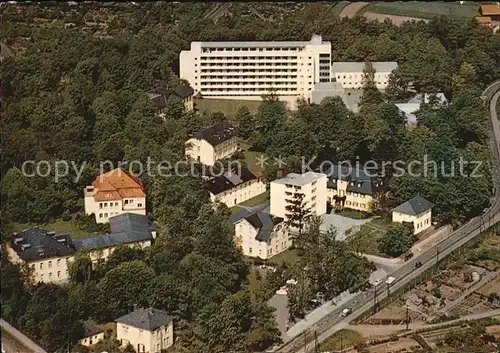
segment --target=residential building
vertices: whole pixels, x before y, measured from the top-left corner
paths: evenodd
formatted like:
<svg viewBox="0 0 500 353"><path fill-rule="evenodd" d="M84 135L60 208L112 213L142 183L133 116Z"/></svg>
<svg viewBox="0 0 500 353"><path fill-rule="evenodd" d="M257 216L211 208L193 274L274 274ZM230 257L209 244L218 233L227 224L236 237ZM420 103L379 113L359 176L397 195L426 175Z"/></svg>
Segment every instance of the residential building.
<svg viewBox="0 0 500 353"><path fill-rule="evenodd" d="M246 201L261 194L266 192L266 185L262 177L252 172L242 165L240 168L235 168L232 170L224 172L223 175L211 178L207 181L207 185L210 195L212 201L219 201L230 207Z"/></svg>
<svg viewBox="0 0 500 353"><path fill-rule="evenodd" d="M127 212L136 213L142 215L146 215L146 194L142 182L137 178L130 175L121 169L117 168L99 176L94 181L91 186L87 186L84 190L85 213L88 215L94 214L97 223L108 223L110 217Z"/></svg>
<svg viewBox="0 0 500 353"><path fill-rule="evenodd" d="M69 279L69 263L73 261L75 252L86 247L90 251L89 255L94 265L104 263L113 252L117 246L123 245L145 247L150 246L156 235L155 227L149 221L147 216L130 213L124 213L110 219L111 233L83 239L72 239L69 234L56 235L56 233L37 228L26 229L19 234L15 233L13 238L7 247L9 256L14 263L26 264L32 270L32 277L35 282L43 282L64 283Z"/></svg>
<svg viewBox="0 0 500 353"><path fill-rule="evenodd" d="M281 100L289 103L293 109L298 98L307 99L314 83L319 82L329 82L331 69L331 43L324 41L320 35L314 35L310 41L244 42L192 42L190 50L180 52L180 78L187 80L194 89L195 93L201 93L204 98L215 98L249 100L261 100L262 96L272 92L279 96Z"/></svg>
<svg viewBox="0 0 500 353"><path fill-rule="evenodd" d="M365 62L334 62L332 65L332 77L336 82L340 82L343 88L362 88L364 84L364 75L363 71L365 67ZM398 64L395 62L373 62L372 64L375 71L375 83L378 89L386 89L389 81L389 76L393 70L397 68Z"/></svg>
<svg viewBox="0 0 500 353"><path fill-rule="evenodd" d="M343 88L341 82L329 82L325 83L316 83L311 93L310 103L320 104L325 98L329 97L333 97L337 96L342 98L342 100L348 109L356 113L359 111L359 104L362 94L362 90L351 88Z"/></svg>
<svg viewBox="0 0 500 353"><path fill-rule="evenodd" d="M166 312L158 309L150 308L145 309L139 309L132 312L117 319L117 330L116 339L124 346L131 344L137 353L159 353L173 345L174 341L174 324L173 317Z"/></svg>
<svg viewBox="0 0 500 353"><path fill-rule="evenodd" d="M290 212L287 208L292 205L295 200L298 200L298 197L302 197L302 203L304 207L310 210L310 213L319 216L326 213L327 199L327 178L325 174L312 172L308 172L303 174L291 173L285 177L274 180L270 184L270 212L273 216L282 218L286 221L290 219Z"/></svg>
<svg viewBox="0 0 500 353"><path fill-rule="evenodd" d="M325 172L328 177L327 187L328 191L327 201L333 206L343 207L366 212L371 212L375 206L375 197L377 193L382 187L383 181L376 177L373 172L367 171L361 168L356 168L343 165L331 165Z"/></svg>
<svg viewBox="0 0 500 353"><path fill-rule="evenodd" d="M126 245L143 248L150 247L153 241L156 237L156 228L149 220L147 216L130 213L124 213L110 218L110 222L111 234L99 235L83 239L75 239L73 242L77 251L84 248L90 250L90 255L93 265L104 264L118 246Z"/></svg>
<svg viewBox="0 0 500 353"><path fill-rule="evenodd" d="M479 16L475 17L479 24L490 27L495 34L500 28L500 3L497 2L496 4L486 4L480 5Z"/></svg>
<svg viewBox="0 0 500 353"><path fill-rule="evenodd" d="M94 324L90 322L86 322L85 324L84 322L84 334L83 336L79 341L80 344L87 347L94 345L103 340L104 340L104 330L101 329Z"/></svg>
<svg viewBox="0 0 500 353"><path fill-rule="evenodd" d="M196 160L202 164L210 166L214 165L217 160L229 157L238 150L238 146L236 129L232 126L225 123L219 123L196 133L192 138L187 140L185 154L188 159Z"/></svg>
<svg viewBox="0 0 500 353"><path fill-rule="evenodd" d="M420 196L416 196L411 199L398 206L392 210L392 221L398 223L412 223L414 231L414 234L418 234L432 226L432 212L433 204Z"/></svg>
<svg viewBox="0 0 500 353"><path fill-rule="evenodd" d="M194 91L191 87L187 86L179 86L174 89L170 89L156 88L148 93L152 103L156 110L158 115L165 117L166 109L168 102L172 100L178 100L182 102L184 107L185 112L192 111L194 107L193 99Z"/></svg>
<svg viewBox="0 0 500 353"><path fill-rule="evenodd" d="M16 232L7 247L9 256L13 263L25 264L31 269L32 279L36 282L41 282L45 283L52 282L64 282L69 278L68 271L69 262L73 260L73 256L76 251L76 248L71 237L67 234L58 235L54 232L49 232L39 228L24 229L26 230L18 234Z"/></svg>
<svg viewBox="0 0 500 353"><path fill-rule="evenodd" d="M267 259L282 252L287 249L294 243L288 231L288 227L283 223L283 218L273 217L269 212L261 211L249 215L234 223L235 229L235 243L242 251L244 256L257 257L261 259Z"/></svg>

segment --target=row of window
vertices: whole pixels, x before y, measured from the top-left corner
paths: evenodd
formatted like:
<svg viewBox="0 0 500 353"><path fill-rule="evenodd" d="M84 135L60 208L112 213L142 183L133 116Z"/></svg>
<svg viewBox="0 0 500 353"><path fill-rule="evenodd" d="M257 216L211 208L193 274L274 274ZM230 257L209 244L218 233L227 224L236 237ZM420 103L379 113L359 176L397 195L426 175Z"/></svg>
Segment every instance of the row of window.
<svg viewBox="0 0 500 353"><path fill-rule="evenodd" d="M227 88L240 89L246 89L244 88L240 88L241 85L242 87L249 86L247 89L253 89L249 87L266 86L270 88L277 86L293 87L297 86L297 82L284 82L280 81L262 82L218 82L210 81L208 82L201 82L201 86L204 88L222 86ZM309 82L309 85L312 85L312 82ZM258 87L261 88L263 87Z"/></svg>
<svg viewBox="0 0 500 353"><path fill-rule="evenodd" d="M101 203L103 202L99 203L99 207L100 209L105 208L107 208L108 207L108 203L107 202ZM117 202L111 202L110 201L109 206L110 207L118 207L119 203Z"/></svg>
<svg viewBox="0 0 500 353"><path fill-rule="evenodd" d="M279 78L288 79L297 79L297 75L271 75L273 74L267 75L244 75L240 76L226 75L222 74L220 75L203 75L202 74L201 79L281 79Z"/></svg>
<svg viewBox="0 0 500 353"><path fill-rule="evenodd" d="M57 259L56 264L56 265L58 268L61 264L61 259ZM52 260L49 260L48 263L48 268L52 268ZM43 268L44 262L40 262L39 267L41 271ZM32 264L32 268L35 269L35 264ZM67 262L69 259L69 257L67 257L66 260Z"/></svg>
<svg viewBox="0 0 500 353"><path fill-rule="evenodd" d="M429 224L429 219L426 219L425 221L417 223L416 228L419 229L419 228L423 228L423 226Z"/></svg>
<svg viewBox="0 0 500 353"><path fill-rule="evenodd" d="M52 273L53 272L49 272L48 277L50 281L53 278ZM44 273L40 274L40 282L43 282L44 278L44 274L42 274ZM61 271L57 271L56 275L58 279L61 275ZM68 270L66 270L66 275L68 275Z"/></svg>
<svg viewBox="0 0 500 353"><path fill-rule="evenodd" d="M218 69L202 69L201 72L202 74L207 73L233 73L237 74L250 73L284 73L282 74L288 73L292 73L297 72L297 69L293 68L291 69L260 69L256 70L252 69L226 69L222 70ZM197 70L194 71L197 72Z"/></svg>
<svg viewBox="0 0 500 353"><path fill-rule="evenodd" d="M228 56L219 56L221 57L213 56L207 57L201 56L201 60L234 60L297 60L297 56L236 56L232 57ZM311 59L311 57L308 58Z"/></svg>
<svg viewBox="0 0 500 353"><path fill-rule="evenodd" d="M99 213L98 217L101 219L111 217L119 214L119 212L110 212L109 215L106 211L106 213ZM143 204L138 204L139 207L143 206L141 205Z"/></svg>
<svg viewBox="0 0 500 353"><path fill-rule="evenodd" d="M346 202L346 206L361 207L359 208L365 209L367 208L366 204L362 203L347 201Z"/></svg>
<svg viewBox="0 0 500 353"><path fill-rule="evenodd" d="M366 196L367 195L363 194L352 192L347 192L347 196L351 196L356 197L365 198Z"/></svg>
<svg viewBox="0 0 500 353"><path fill-rule="evenodd" d="M347 84L351 85L353 84L352 82L346 83L348 82L343 82L343 84ZM382 82L375 82L376 84L381 85L382 83ZM388 84L387 80L386 82L383 82L383 84L386 85ZM358 82L354 82L354 85L358 85ZM362 84L361 82L360 84Z"/></svg>
<svg viewBox="0 0 500 353"><path fill-rule="evenodd" d="M203 53L210 53L218 51L299 51L299 52L304 50L304 48L302 47L225 47L209 48L203 47L202 50Z"/></svg>
<svg viewBox="0 0 500 353"><path fill-rule="evenodd" d="M228 62L224 62L222 63L201 63L200 66L203 67L221 67L225 66L244 67L252 66L259 67L273 67L280 66L289 67L294 67L298 66L298 62L269 62L265 63L247 62L238 62L234 63ZM311 63L307 64L311 66ZM300 65L303 66L303 63ZM197 66L195 63L195 67Z"/></svg>

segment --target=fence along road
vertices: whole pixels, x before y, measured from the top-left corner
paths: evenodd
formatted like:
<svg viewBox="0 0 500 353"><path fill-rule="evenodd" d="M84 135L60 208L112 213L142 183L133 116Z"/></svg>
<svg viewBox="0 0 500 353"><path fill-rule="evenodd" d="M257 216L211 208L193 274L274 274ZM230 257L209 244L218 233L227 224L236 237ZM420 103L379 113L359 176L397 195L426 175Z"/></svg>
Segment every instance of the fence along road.
<svg viewBox="0 0 500 353"><path fill-rule="evenodd" d="M315 338L319 342L323 341L347 323L361 316L366 312L376 306L382 300L388 296L388 292L394 292L406 285L438 263L439 261L477 236L483 231L500 220L500 126L496 110L496 105L500 95L500 80L489 86L483 93L482 98L487 106L491 130L490 137L490 146L492 157L491 169L494 187L494 195L491 205L483 215L474 218L453 233L435 246L408 261L400 268L387 275L397 278L389 287L385 282L386 278L378 285L367 291L358 294L349 301L321 319L303 332L276 349L275 352L303 352L312 351L316 343ZM344 308L353 308L353 313L346 318L338 318ZM417 261L423 264L418 270L415 265Z"/></svg>

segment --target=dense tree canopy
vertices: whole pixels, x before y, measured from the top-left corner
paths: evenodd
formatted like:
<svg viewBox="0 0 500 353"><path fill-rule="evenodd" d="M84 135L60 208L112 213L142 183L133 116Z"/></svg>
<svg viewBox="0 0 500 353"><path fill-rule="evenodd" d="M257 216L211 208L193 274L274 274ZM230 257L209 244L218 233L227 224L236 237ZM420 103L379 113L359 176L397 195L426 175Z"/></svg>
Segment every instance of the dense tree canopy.
<svg viewBox="0 0 500 353"><path fill-rule="evenodd" d="M491 191L485 110L479 96L482 89L500 75L500 37L473 21L442 16L426 22L407 22L399 26L369 21L362 17L338 20L332 12L330 4L232 3L233 16L222 17L215 23L205 15L213 6L208 3L167 3L113 4L82 3L78 5L41 3L0 6L0 40L17 52L1 62L2 101L1 160L2 233L6 235L11 221L42 223L81 212L82 189L98 174L100 162L164 160L175 162L184 157L184 143L189 135L215 122L233 119L218 113L182 112L180 102L169 101L165 119L157 116L146 93L155 87L174 88L180 85L178 55L191 41L308 40L316 33L332 43L332 61L397 61L399 66L390 77L390 87L384 96L373 87L373 69L368 63L359 114L351 112L338 97L326 98L320 105L301 102L297 111L291 112L272 94L264 99L255 115L242 106L233 120L243 138L270 157L283 157L286 172L300 172L301 158L333 161L402 161L406 172L411 161L435 161L427 165L423 163L401 177L393 167L383 174L392 203L399 204L418 194L434 202L437 221L458 225L479 214L488 205ZM152 305L176 315L180 345L188 352L258 351L269 348L279 337L272 312L263 298L245 292L248 266L232 242L233 232L227 224L228 209L210 202L201 177L160 176L154 173L142 177L148 197L148 214L158 222L158 236L151 249L117 249L106 265L91 268L88 257L81 255L71 269L72 282L64 286L30 284L24 268L12 264L2 255L2 315L51 351L76 342L86 319L106 322L133 309L133 305ZM297 315L306 310L311 296L322 291L329 299L346 289L355 290L367 280L371 266L341 242L322 234L313 226L297 244L301 254L300 270L287 268L286 275L304 276L301 285L290 294L291 310ZM444 107L430 101L417 112L418 127L407 131L403 117L393 104L417 93L444 93L452 102ZM68 175L56 181L54 169L45 177L23 176L23 164L26 160L55 162L62 159L75 164ZM481 162L478 168L472 162L462 169L475 177L450 176L453 161L457 167L461 160ZM80 214L73 219L79 227L93 226ZM284 278L270 274L268 292ZM388 244L401 243L400 233L387 235ZM264 171L269 180L277 172L272 166ZM88 23L108 22L98 30Z"/></svg>

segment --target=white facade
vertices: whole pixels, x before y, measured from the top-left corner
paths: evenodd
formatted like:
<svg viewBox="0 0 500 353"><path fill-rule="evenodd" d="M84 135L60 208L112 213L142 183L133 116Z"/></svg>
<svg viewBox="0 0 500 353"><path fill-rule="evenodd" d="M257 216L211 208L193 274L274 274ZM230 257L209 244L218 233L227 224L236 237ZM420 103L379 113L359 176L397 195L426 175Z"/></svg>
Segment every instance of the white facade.
<svg viewBox="0 0 500 353"><path fill-rule="evenodd" d="M84 191L85 211L87 215L95 213L96 223L108 223L111 217L127 212L134 213L142 215L146 215L146 197L136 197L126 198L110 201L96 201L95 197L95 192L92 186L88 186Z"/></svg>
<svg viewBox="0 0 500 353"><path fill-rule="evenodd" d="M341 83L344 89L351 88L362 88L364 84L364 76L363 71L365 67L365 62L336 62L332 64L332 79L333 79ZM392 71L398 67L397 63L393 62L372 62L373 66L376 72L374 80L378 89L386 89L389 82L389 77Z"/></svg>
<svg viewBox="0 0 500 353"><path fill-rule="evenodd" d="M191 42L191 50L180 52L180 78L188 81L196 93L201 93L203 97L210 98L260 100L262 95L268 94L272 91L279 96L281 100L286 101L293 105L299 97L306 99L315 82L329 82L331 70L331 42L324 42L320 35L314 35L310 42Z"/></svg>
<svg viewBox="0 0 500 353"><path fill-rule="evenodd" d="M210 192L210 197L212 202L218 201L230 207L237 205L259 195L266 192L266 185L261 178L255 178L257 179L250 180L237 185L231 188L216 195Z"/></svg>
<svg viewBox="0 0 500 353"><path fill-rule="evenodd" d="M79 343L84 346L89 347L103 340L104 340L104 332L99 332L101 333L95 333L97 334L79 340Z"/></svg>
<svg viewBox="0 0 500 353"><path fill-rule="evenodd" d="M174 335L173 321L170 321L167 325L163 325L153 331L150 331L129 325L117 322L117 332L116 339L120 342L123 347L130 343L138 353L159 353L164 350L173 345Z"/></svg>
<svg viewBox="0 0 500 353"><path fill-rule="evenodd" d="M69 278L69 263L74 259L73 255L69 256L46 258L28 262L24 261L17 253L16 251L9 246L7 246L9 256L12 263L19 264L26 264L31 271L32 279L35 283L41 282L44 283L65 283Z"/></svg>
<svg viewBox="0 0 500 353"><path fill-rule="evenodd" d="M284 178L278 179L270 183L270 213L274 216L284 218L286 221L288 212L286 208L294 199L294 194L299 193L304 194L303 201L306 207L310 208L311 213L319 216L326 213L327 195L327 175L313 172L308 172L304 174L291 173Z"/></svg>
<svg viewBox="0 0 500 353"><path fill-rule="evenodd" d="M392 212L392 221L398 223L409 222L413 222L414 231L414 235L424 231L429 228L432 224L432 210L430 209L417 215L410 215L403 213L395 211Z"/></svg>
<svg viewBox="0 0 500 353"><path fill-rule="evenodd" d="M193 137L186 142L186 147L185 154L187 158L198 161L204 165L211 166L215 164L215 161L229 157L237 151L238 147L236 135L235 136L214 146L204 139Z"/></svg>
<svg viewBox="0 0 500 353"><path fill-rule="evenodd" d="M283 222L274 226L267 240L259 240L257 236L259 232L252 224L245 219L243 219L235 223L235 243L242 251L243 255L251 257L257 257L261 259L267 259L282 252L287 249L293 244L293 240L290 236L287 228Z"/></svg>

